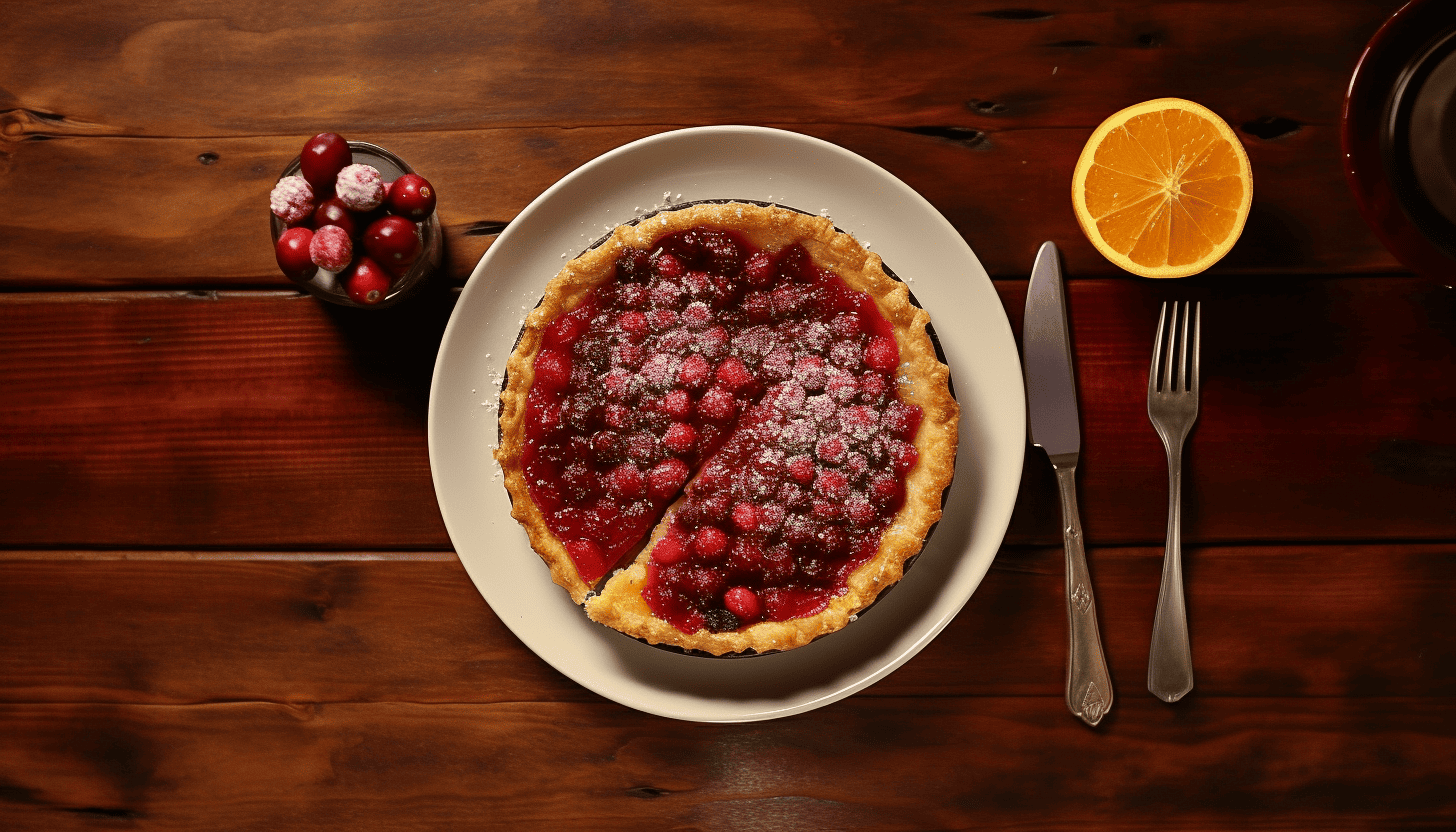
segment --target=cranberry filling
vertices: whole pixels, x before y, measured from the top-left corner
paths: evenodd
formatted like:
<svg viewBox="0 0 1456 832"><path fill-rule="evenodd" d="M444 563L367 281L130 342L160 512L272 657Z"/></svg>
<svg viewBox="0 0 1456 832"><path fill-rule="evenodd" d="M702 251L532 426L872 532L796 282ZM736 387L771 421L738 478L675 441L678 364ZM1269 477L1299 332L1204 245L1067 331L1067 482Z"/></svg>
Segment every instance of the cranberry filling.
<svg viewBox="0 0 1456 832"><path fill-rule="evenodd" d="M650 251L632 251L619 258L613 277L546 330L527 404L525 469L531 495L587 583L596 583L642 541L669 502L687 493L653 552L644 598L655 614L686 632L735 630L763 619L781 621L815 614L846 589L849 575L877 552L882 533L902 504L904 477L919 459L912 441L921 421L920 407L900 401L893 376L900 361L892 330L868 295L849 289L838 275L817 266L804 248L793 245L775 255L756 250L733 232L699 228L660 237Z"/></svg>

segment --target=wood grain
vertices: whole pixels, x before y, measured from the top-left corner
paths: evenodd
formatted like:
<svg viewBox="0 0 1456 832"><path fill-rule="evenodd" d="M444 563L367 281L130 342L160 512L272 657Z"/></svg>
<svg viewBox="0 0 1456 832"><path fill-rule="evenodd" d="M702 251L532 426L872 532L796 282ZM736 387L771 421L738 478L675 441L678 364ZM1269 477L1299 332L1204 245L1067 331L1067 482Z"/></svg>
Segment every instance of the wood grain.
<svg viewBox="0 0 1456 832"><path fill-rule="evenodd" d="M834 5L779 4L772 10L740 2L638 5L627 15L593 4L531 11L513 4L372 3L369 15L331 17L288 5L89 8L80 32L66 3L19 17L0 40L0 247L8 253L0 286L287 286L273 263L263 210L272 182L310 134L326 129L389 146L435 182L448 232L446 275L457 282L469 274L489 240L476 235L507 222L560 177L612 147L669 129L710 124L755 124L790 129L837 143L902 177L952 221L994 275L1024 276L1042 239L1062 243L1074 275L1119 274L1087 244L1072 216L1068 192L1074 161L1094 127L1119 107L1170 94L1198 100L1231 122L1250 151L1256 185L1250 223L1220 272L1400 271L1361 220L1342 176L1338 129L1342 93L1365 41L1397 3L1327 2L1313 15L1304 1L1179 4L1050 2L1017 11L996 2Z"/></svg>
<svg viewBox="0 0 1456 832"><path fill-rule="evenodd" d="M0 566L0 701L178 704L258 700L289 704L364 701L504 703L599 700L537 658L491 612L454 558L447 554L308 555L285 553L30 553L5 554ZM1185 703L1216 697L1443 697L1456 696L1456 629L1447 596L1456 576L1456 545L1369 545L1192 547L1184 554L1198 687ZM1057 696L1062 686L1066 647L1061 550L1014 547L1003 551L966 608L924 652L862 696ZM1110 668L1120 700L1144 698L1148 646L1161 566L1161 549L1093 547L1089 552Z"/></svg>
<svg viewBox="0 0 1456 832"><path fill-rule="evenodd" d="M425 425L431 369L453 298L436 293L389 314L355 314L288 292L32 294L0 294L0 390L0 440L8 449L0 461L0 546L24 548L448 549L430 478ZM1286 282L1212 277L1171 285L1141 281L1079 281L1072 286L1070 304L1083 412L1082 515L1092 545L1161 542L1165 525L1167 463L1145 413L1146 375L1159 299L1168 296L1205 298L1204 409L1189 444L1184 533L1188 541L1455 539L1456 378L1447 371L1456 304L1448 291L1416 279L1345 278ZM1008 539L1016 543L1055 542L1059 523L1053 478L1042 454L1028 448L1020 499ZM999 282L1001 298L1018 333L1025 283Z"/></svg>
<svg viewBox="0 0 1456 832"><path fill-rule="evenodd" d="M1124 702L1112 723L1095 733L1072 721L1059 697L914 699L915 720L907 720L905 699L858 697L806 715L747 725L700 725L641 719L617 705L593 703L411 704L293 706L245 702L198 706L3 705L0 720L10 751L0 759L0 822L12 830L97 829L128 825L157 830L190 830L224 824L235 829L409 829L429 827L539 829L933 829L1098 827L1160 829L1175 811L1179 828L1337 829L1422 827L1451 816L1456 760L1455 720L1450 700L1211 699L1191 708L1170 708L1150 698Z"/></svg>

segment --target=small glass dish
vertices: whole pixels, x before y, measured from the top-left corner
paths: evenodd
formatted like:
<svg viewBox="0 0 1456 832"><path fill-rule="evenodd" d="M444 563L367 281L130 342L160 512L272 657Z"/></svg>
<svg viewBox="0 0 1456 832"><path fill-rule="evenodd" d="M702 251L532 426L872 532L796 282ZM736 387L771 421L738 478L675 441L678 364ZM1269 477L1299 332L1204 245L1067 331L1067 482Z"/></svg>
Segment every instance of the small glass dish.
<svg viewBox="0 0 1456 832"><path fill-rule="evenodd" d="M321 268L308 280L294 279L294 283L320 299L348 307L374 309L392 306L414 294L439 267L442 260L443 236L437 213L433 212L419 224L423 247L420 256L408 270L393 279L388 294L375 304L360 304L348 296L337 274ZM389 183L414 170L398 156L383 148L367 142L348 141L353 163L370 165L378 169L385 183ZM275 246L288 227L280 218L270 212L271 237ZM300 174L300 157L295 157L278 179Z"/></svg>

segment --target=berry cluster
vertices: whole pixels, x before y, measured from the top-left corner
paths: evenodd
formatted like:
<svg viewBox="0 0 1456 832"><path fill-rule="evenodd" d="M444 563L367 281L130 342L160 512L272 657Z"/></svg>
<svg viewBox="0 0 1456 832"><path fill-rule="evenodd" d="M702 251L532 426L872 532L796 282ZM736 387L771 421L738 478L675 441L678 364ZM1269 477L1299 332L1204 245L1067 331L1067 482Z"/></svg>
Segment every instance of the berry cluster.
<svg viewBox="0 0 1456 832"><path fill-rule="evenodd" d="M756 250L731 232L702 228L662 237L647 251L628 249L618 258L614 278L544 332L528 403L526 469L534 498L590 583L639 541L664 505L686 492L665 534L654 546L644 598L656 614L687 632L733 630L763 619L785 620L815 613L843 589L850 573L878 550L880 535L903 501L903 478L919 459L913 441L922 416L919 407L900 401L894 376L900 360L896 339L871 299L815 264L804 248L795 244L774 255Z"/></svg>
<svg viewBox="0 0 1456 832"><path fill-rule="evenodd" d="M270 194L271 211L288 226L275 245L276 260L284 273L295 280L309 280L320 268L337 274L348 296L357 303L371 305L385 299L394 280L408 271L424 251L420 224L434 212L437 198L433 186L421 176L408 172L392 182L384 182L379 170L367 164L354 164L348 142L337 134L325 132L308 139L301 153L299 174L282 178Z"/></svg>

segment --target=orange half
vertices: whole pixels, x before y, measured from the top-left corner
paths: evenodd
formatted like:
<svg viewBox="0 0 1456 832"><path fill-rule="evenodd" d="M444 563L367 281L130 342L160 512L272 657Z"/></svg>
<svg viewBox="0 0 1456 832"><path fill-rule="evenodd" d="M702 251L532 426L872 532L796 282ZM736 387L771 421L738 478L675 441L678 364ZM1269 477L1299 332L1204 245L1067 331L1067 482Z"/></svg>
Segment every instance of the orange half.
<svg viewBox="0 0 1456 832"><path fill-rule="evenodd" d="M1208 269L1228 252L1242 232L1252 200L1252 169L1240 140L1226 122L1202 105L1181 99L1167 98L1144 102L1118 112L1102 123L1087 141L1075 169L1072 188L1074 212L1089 241L1110 261L1129 272L1146 277L1168 278L1189 276Z"/></svg>

